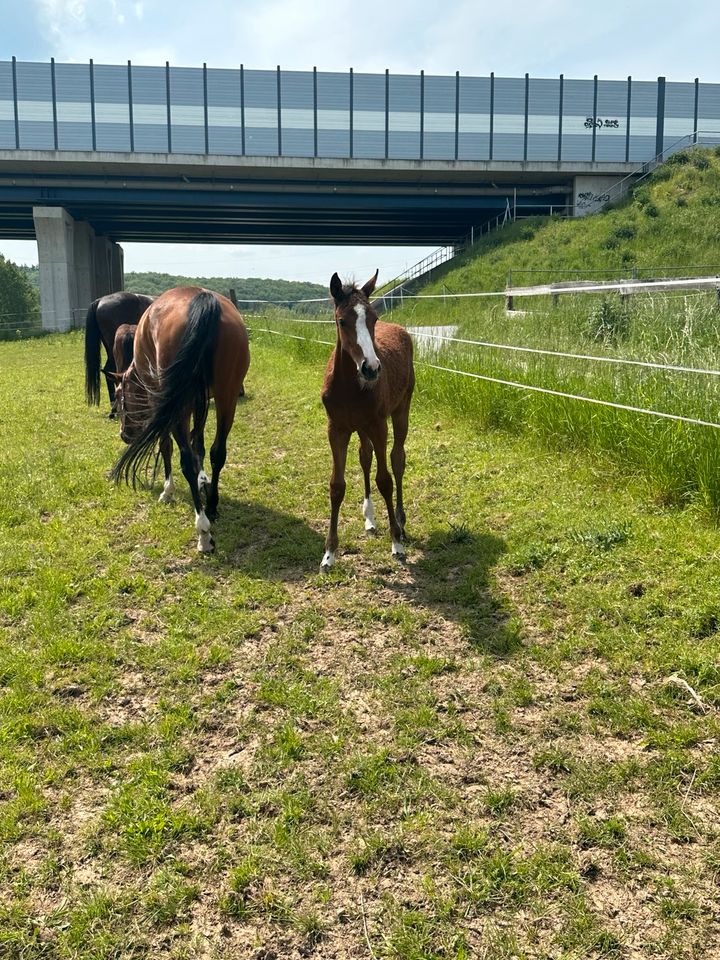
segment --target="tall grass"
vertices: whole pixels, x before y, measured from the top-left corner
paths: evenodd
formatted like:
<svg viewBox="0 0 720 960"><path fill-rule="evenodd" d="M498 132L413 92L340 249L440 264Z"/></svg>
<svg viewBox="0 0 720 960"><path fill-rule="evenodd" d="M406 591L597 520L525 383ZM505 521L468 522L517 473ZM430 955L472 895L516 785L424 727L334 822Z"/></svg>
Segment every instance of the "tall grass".
<svg viewBox="0 0 720 960"><path fill-rule="evenodd" d="M479 430L500 429L518 433L524 430L550 446L583 450L610 460L627 472L645 476L656 498L669 503L699 502L713 515L720 516L720 430L523 390L433 369L433 365L635 407L720 423L720 377L714 376L528 353L418 338L418 397L473 422ZM592 356L631 359L720 370L720 308L713 293L682 296L639 296L624 304L618 297L577 296L552 304L550 298L533 300L531 311L506 314L503 304L476 300L412 301L386 318L409 325L452 324L462 338ZM301 360L317 361L330 347L316 341L335 341L333 324L295 324L280 311L247 321L258 335L282 344ZM262 328L276 330L275 336L260 333Z"/></svg>

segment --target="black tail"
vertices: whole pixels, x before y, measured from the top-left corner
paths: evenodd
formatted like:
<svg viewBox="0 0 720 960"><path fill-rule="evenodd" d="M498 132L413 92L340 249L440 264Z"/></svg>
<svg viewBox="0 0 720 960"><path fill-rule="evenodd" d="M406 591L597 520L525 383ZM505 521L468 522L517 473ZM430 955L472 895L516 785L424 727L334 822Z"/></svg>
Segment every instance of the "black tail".
<svg viewBox="0 0 720 960"><path fill-rule="evenodd" d="M188 409L193 411L196 423L207 416L217 334L222 307L214 294L204 291L195 296L189 304L187 322L176 358L170 366L163 371L158 390L150 396L151 410L148 421L139 435L128 447L113 468L111 476L117 483L123 478L135 485L138 473L147 465L152 456L155 444L166 435Z"/></svg>
<svg viewBox="0 0 720 960"><path fill-rule="evenodd" d="M86 398L89 405L99 405L100 399L100 359L101 337L96 315L97 301L93 301L87 312L85 326L85 378Z"/></svg>

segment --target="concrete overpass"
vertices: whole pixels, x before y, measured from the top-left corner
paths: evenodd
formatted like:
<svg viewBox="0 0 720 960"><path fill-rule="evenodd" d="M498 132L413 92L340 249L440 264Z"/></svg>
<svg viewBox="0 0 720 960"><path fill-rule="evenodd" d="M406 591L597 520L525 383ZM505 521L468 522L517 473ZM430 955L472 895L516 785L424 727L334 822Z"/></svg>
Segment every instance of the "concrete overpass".
<svg viewBox="0 0 720 960"><path fill-rule="evenodd" d="M556 212L585 213L600 208L608 188L668 147L679 136L720 125L720 86L711 84L622 81L478 77L305 72L163 67L0 61L0 237L38 239L43 325L58 330L77 320L94 297L122 287L122 241L256 243L453 244L510 206L521 215Z"/></svg>
<svg viewBox="0 0 720 960"><path fill-rule="evenodd" d="M606 185L617 181L634 166L623 163L606 164L440 161L209 157L189 155L0 151L0 237L38 240L43 326L62 330L79 321L93 298L123 287L122 241L158 242L451 245L505 210L508 203L522 216L571 211L576 192L589 184L599 196Z"/></svg>

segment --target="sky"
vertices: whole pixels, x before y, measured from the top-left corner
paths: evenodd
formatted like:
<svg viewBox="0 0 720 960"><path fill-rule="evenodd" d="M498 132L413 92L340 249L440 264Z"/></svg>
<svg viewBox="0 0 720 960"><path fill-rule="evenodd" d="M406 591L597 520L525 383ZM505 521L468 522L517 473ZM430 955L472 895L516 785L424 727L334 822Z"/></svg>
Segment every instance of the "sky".
<svg viewBox="0 0 720 960"><path fill-rule="evenodd" d="M515 76L590 78L596 74L604 79L651 79L720 81L717 37L720 33L720 5L700 0L627 4L627 0L606 0L602 4L576 0L510 0L489 4L483 0L363 0L209 0L199 3L175 0L0 0L0 59L82 61L160 65L230 67L243 63L249 69L346 70L444 74ZM126 271L147 270L197 276L264 276L326 283L334 271L364 279L379 266L386 279L430 253L430 248L180 245L123 243ZM37 263L37 250L34 242L0 240L0 253L19 263Z"/></svg>

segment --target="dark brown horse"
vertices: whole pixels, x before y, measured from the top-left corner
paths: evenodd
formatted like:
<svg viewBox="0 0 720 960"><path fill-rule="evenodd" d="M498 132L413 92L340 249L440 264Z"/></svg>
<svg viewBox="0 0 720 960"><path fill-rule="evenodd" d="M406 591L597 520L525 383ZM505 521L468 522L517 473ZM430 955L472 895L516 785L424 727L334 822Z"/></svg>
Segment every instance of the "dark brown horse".
<svg viewBox="0 0 720 960"><path fill-rule="evenodd" d="M116 370L113 354L114 337L118 327L124 324L137 324L142 315L154 299L149 296L121 291L98 298L91 304L86 315L85 334L85 377L87 402L91 405L99 405L100 397L100 372L105 374L111 407L110 417L114 415L115 380L112 375ZM101 372L100 362L101 345L105 347L107 354L107 361Z"/></svg>
<svg viewBox="0 0 720 960"><path fill-rule="evenodd" d="M133 359L134 349L134 339L137 328L137 324L122 324L115 333L112 352L116 373L122 375L128 368Z"/></svg>
<svg viewBox="0 0 720 960"><path fill-rule="evenodd" d="M378 271L364 286L343 285L336 272L330 280L330 292L334 302L337 337L337 343L328 363L321 397L328 416L328 436L334 462L330 482L331 518L321 570L327 572L334 563L338 542L337 526L340 507L344 498L346 486L344 477L348 444L353 431L358 433L360 442L360 461L364 476L364 495L363 512L366 530L375 531L375 515L371 497L370 478L373 450L377 459L376 484L387 506L392 542L392 554L400 558L406 553L403 545L405 518L402 489L405 460L404 445L408 430L410 404L415 383L412 342L407 332L400 326L379 321L368 299L376 286ZM393 481L387 466L387 417L392 417L394 440L390 458L396 486L396 507L393 509Z"/></svg>
<svg viewBox="0 0 720 960"><path fill-rule="evenodd" d="M113 478L135 482L139 472L152 458L155 444L159 443L165 464L165 485L160 501L169 501L174 490L171 467L172 436L179 446L182 471L189 485L195 510L198 551L212 553L214 546L209 523L217 517L219 475L226 461L226 441L234 420L236 406L250 362L247 331L238 310L224 296L196 287L178 287L163 293L144 314L136 330L132 363L122 376L117 390L122 439L129 445L112 470ZM204 471L204 432L210 397L214 397L217 423L216 434L211 448L212 480Z"/></svg>

